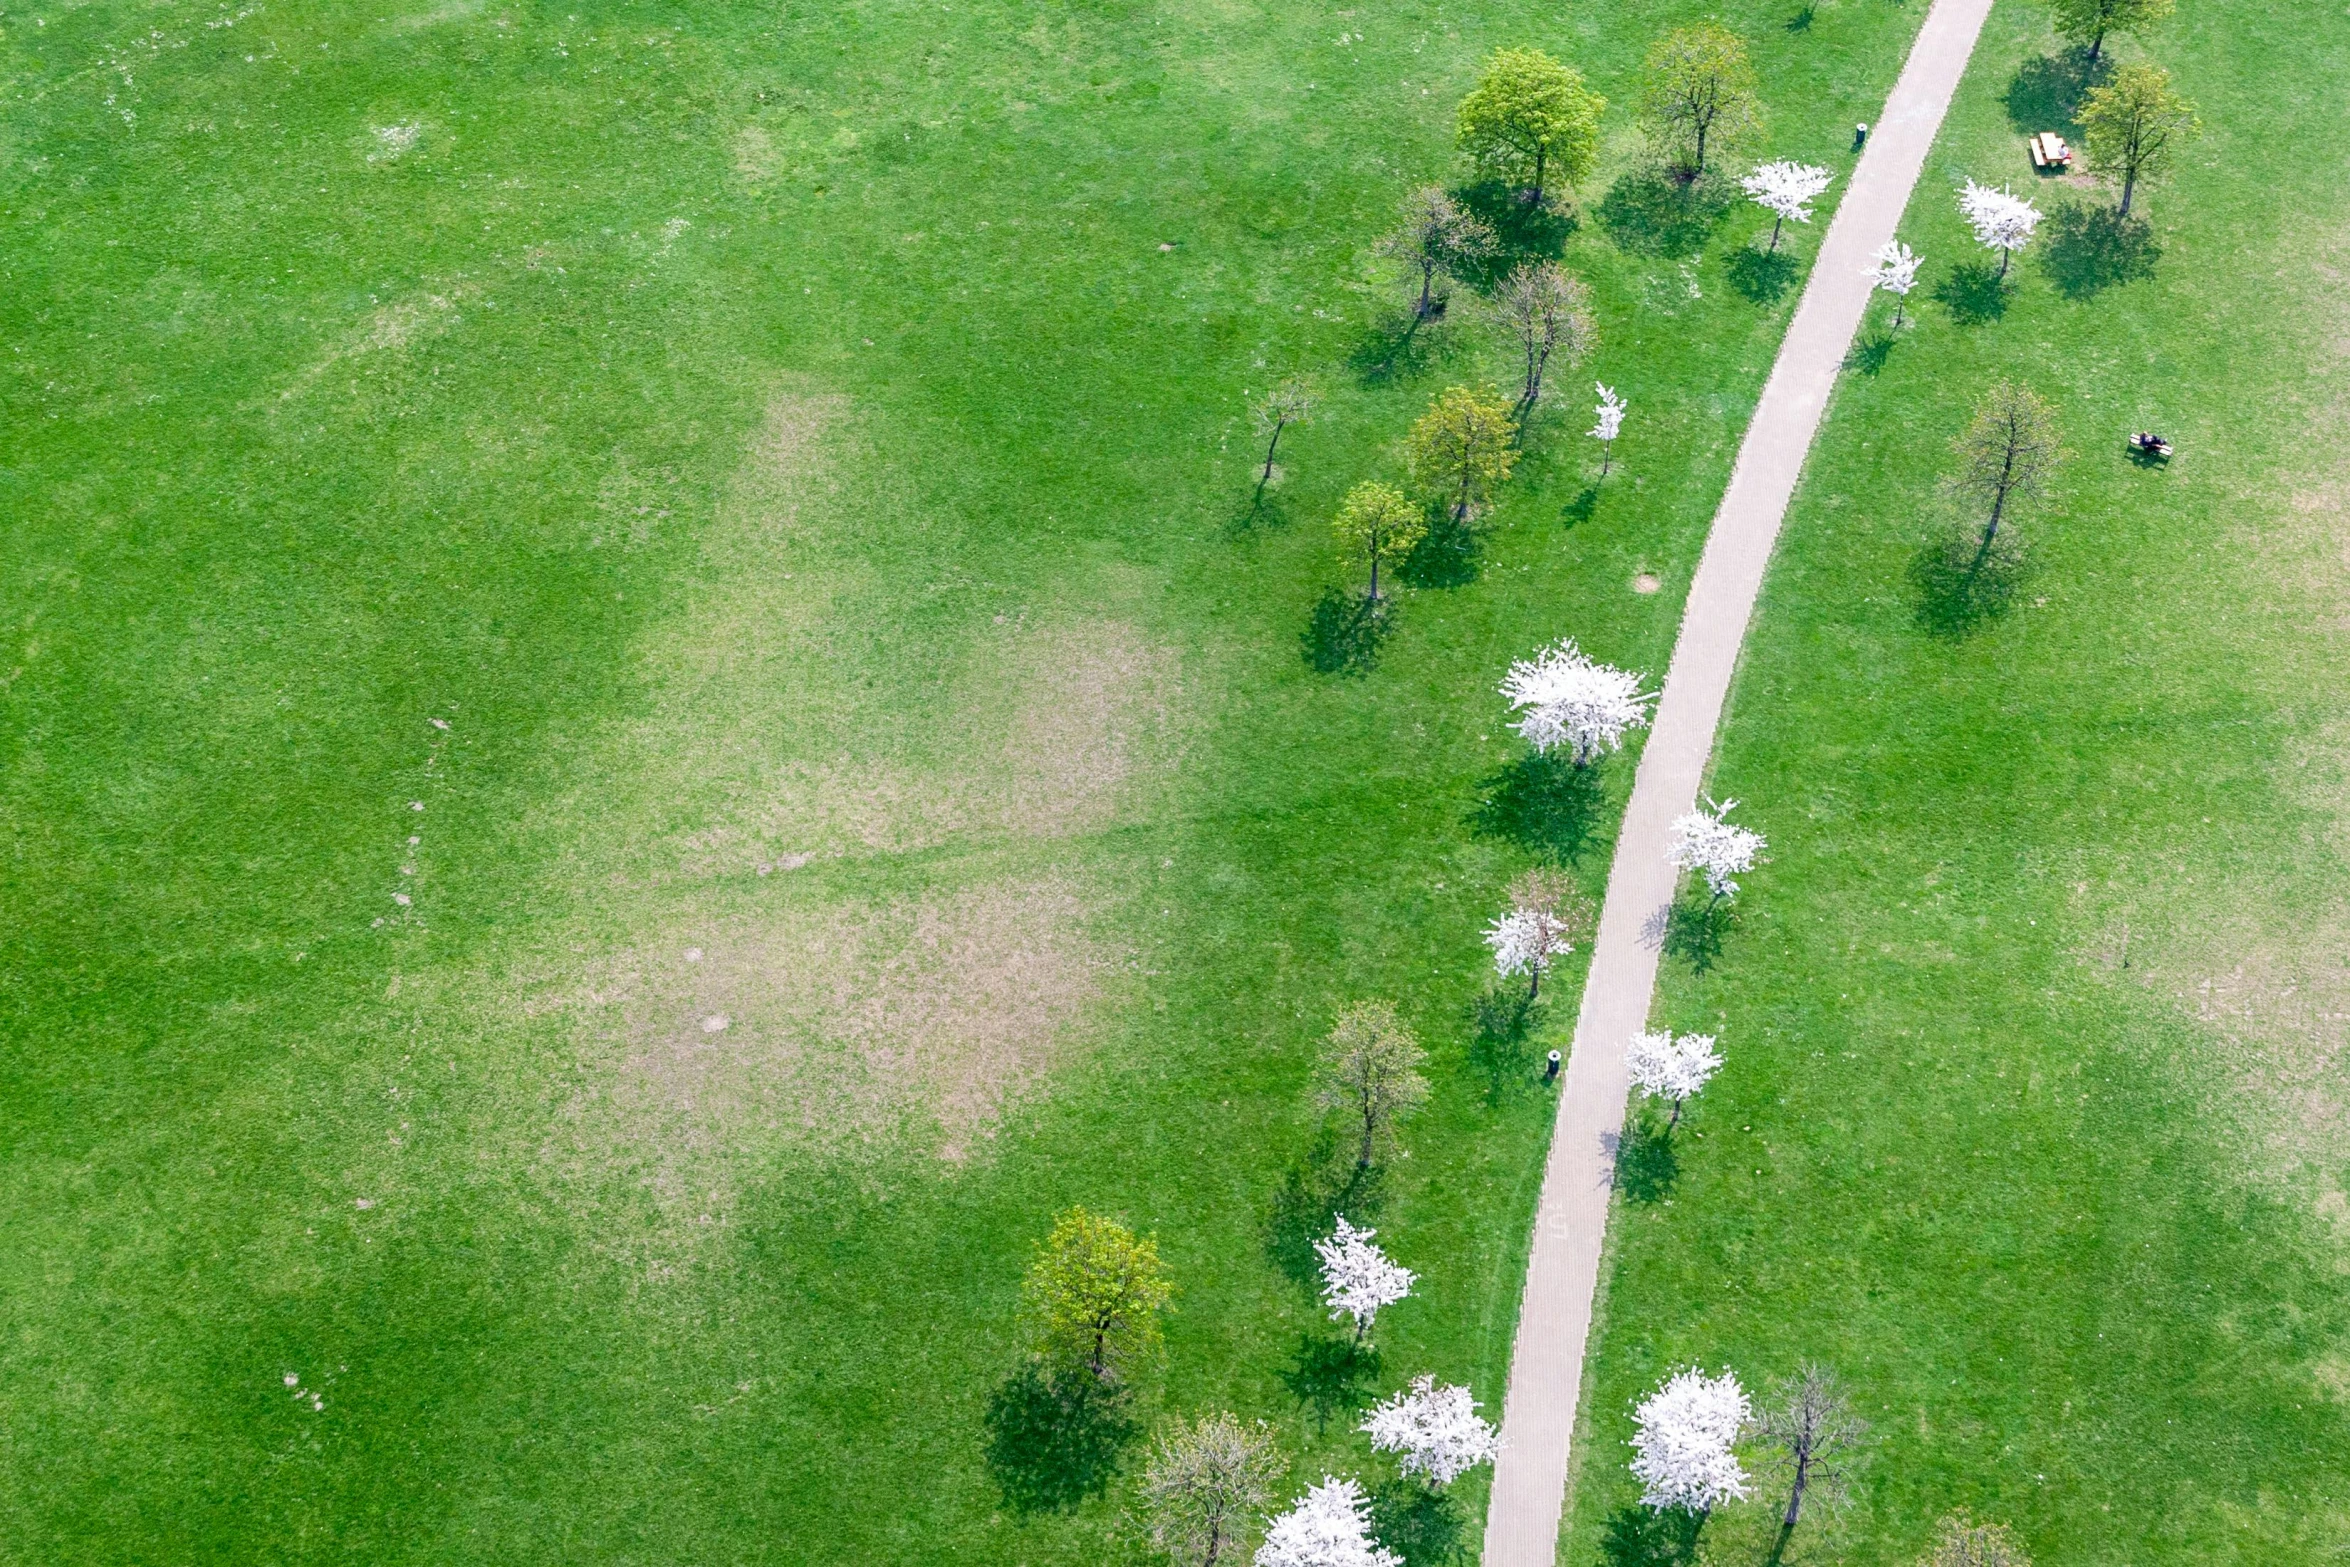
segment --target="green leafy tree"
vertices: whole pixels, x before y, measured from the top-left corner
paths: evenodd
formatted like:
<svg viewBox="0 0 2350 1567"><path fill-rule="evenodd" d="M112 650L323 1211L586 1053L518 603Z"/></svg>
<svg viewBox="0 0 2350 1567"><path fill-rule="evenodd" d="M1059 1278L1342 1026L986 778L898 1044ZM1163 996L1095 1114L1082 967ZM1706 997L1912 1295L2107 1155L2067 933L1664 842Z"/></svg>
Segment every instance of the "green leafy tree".
<svg viewBox="0 0 2350 1567"><path fill-rule="evenodd" d="M1250 1428L1231 1415L1217 1412L1192 1422L1174 1421L1161 1429L1140 1490L1152 1544L1181 1567L1216 1567L1221 1560L1244 1558L1255 1517L1265 1506L1286 1469L1272 1431L1262 1421Z"/></svg>
<svg viewBox="0 0 2350 1567"><path fill-rule="evenodd" d="M1549 178L1571 186L1588 176L1596 161L1605 99L1587 88L1580 74L1536 48L1499 49L1489 58L1477 86L1462 100L1457 113L1457 144L1476 164L1519 187L1527 204L1540 206Z"/></svg>
<svg viewBox="0 0 2350 1567"><path fill-rule="evenodd" d="M1444 497L1456 523L1466 523L1471 508L1508 477L1516 460L1511 406L1493 392L1456 386L1446 389L1411 428L1406 438L1406 456L1415 483Z"/></svg>
<svg viewBox="0 0 2350 1567"><path fill-rule="evenodd" d="M1118 1222L1074 1206L1060 1217L1032 1259L1023 1284L1024 1302L1034 1322L1039 1351L1049 1362L1081 1364L1100 1381L1112 1381L1121 1366L1144 1357L1159 1343L1159 1314L1172 1296L1172 1287L1152 1240L1140 1239Z"/></svg>
<svg viewBox="0 0 2350 1567"><path fill-rule="evenodd" d="M2054 412L2044 400L2020 385L2002 381L1985 394L1969 427L1953 442L1962 464L1951 480L1952 489L1989 507L1970 571L1978 571L1990 560L2002 526L2019 504L2038 494L2062 454L2056 437Z"/></svg>
<svg viewBox="0 0 2350 1567"><path fill-rule="evenodd" d="M2093 66L2101 59L2103 43L2109 33L2135 34L2144 31L2172 13L2175 0L2052 0L2055 27L2059 35L2077 44L2087 44L2087 62Z"/></svg>
<svg viewBox="0 0 2350 1567"><path fill-rule="evenodd" d="M1757 79L1742 40L1716 22L1704 21L1671 31L1653 44L1646 58L1642 117L1679 179L1691 183L1706 171L1710 159L1754 133L1761 123Z"/></svg>
<svg viewBox="0 0 2350 1567"><path fill-rule="evenodd" d="M1424 320L1437 310L1436 282L1439 277L1458 278L1493 253L1496 242L1490 227L1465 211L1440 187L1428 186L1415 191L1405 199L1400 225L1377 243L1379 251L1397 261L1418 283L1419 291L1414 320Z"/></svg>
<svg viewBox="0 0 2350 1567"><path fill-rule="evenodd" d="M1339 539L1368 557L1370 576L1368 599L1375 604L1380 600L1379 571L1382 561L1399 558L1408 553L1426 534L1426 519L1422 508L1403 492L1382 482L1366 481L1355 486L1346 496L1333 523Z"/></svg>
<svg viewBox="0 0 2350 1567"><path fill-rule="evenodd" d="M2173 89L2168 71L2149 63L2135 63L2121 67L2110 82L2089 92L2079 112L2084 142L2094 166L2120 176L2122 186L2119 215L2128 216L2137 184L2166 174L2177 149L2201 130L2191 103Z"/></svg>
<svg viewBox="0 0 2350 1567"><path fill-rule="evenodd" d="M1344 1112L1360 1129L1357 1170L1368 1170L1381 1150L1394 1144L1396 1123L1427 1100L1431 1087L1418 1070L1426 1055L1389 1002L1365 1002L1348 1008L1339 1015L1316 1067L1316 1101L1325 1111Z"/></svg>

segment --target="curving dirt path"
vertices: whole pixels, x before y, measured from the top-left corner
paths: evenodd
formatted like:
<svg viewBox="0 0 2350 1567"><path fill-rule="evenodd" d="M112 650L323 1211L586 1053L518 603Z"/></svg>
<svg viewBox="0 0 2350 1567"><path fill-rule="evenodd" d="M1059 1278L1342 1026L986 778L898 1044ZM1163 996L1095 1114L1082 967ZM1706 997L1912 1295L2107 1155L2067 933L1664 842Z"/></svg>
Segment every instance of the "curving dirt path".
<svg viewBox="0 0 2350 1567"><path fill-rule="evenodd" d="M1892 238L1971 52L1992 0L1935 0L1831 222L1744 441L1694 580L1652 732L1643 751L1611 871L1548 1157L1513 1357L1482 1558L1489 1567L1553 1567L1569 1469L1569 1454L1610 1198L1613 1149L1628 1096L1625 1045L1647 1025L1658 962L1657 917L1673 899L1675 874L1665 859L1668 824L1694 805L1744 635L1788 501L1872 289L1863 276L1875 251Z"/></svg>

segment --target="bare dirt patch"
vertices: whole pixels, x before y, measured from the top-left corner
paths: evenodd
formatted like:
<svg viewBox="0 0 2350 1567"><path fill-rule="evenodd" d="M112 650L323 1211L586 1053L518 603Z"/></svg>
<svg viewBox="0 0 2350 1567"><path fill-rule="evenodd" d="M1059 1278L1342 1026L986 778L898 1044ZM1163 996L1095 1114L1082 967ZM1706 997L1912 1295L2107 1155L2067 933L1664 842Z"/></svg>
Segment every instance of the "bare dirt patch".
<svg viewBox="0 0 2350 1567"><path fill-rule="evenodd" d="M823 904L672 924L677 936L587 961L574 978L542 985L525 1010L569 1019L581 1051L582 1081L565 1117L578 1135L566 1163L603 1149L667 1196L692 1206L726 1185L735 1159L787 1153L826 1155L911 1139L959 1162L993 1134L1002 1117L1064 1057L1113 960L1087 931L1089 908L1072 881L1046 877L880 904Z"/></svg>

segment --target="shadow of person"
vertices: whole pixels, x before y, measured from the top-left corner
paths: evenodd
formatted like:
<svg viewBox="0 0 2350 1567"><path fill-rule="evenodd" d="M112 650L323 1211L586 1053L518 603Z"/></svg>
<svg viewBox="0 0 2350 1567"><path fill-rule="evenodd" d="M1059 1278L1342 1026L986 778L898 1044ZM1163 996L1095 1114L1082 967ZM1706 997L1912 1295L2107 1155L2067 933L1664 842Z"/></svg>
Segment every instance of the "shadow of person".
<svg viewBox="0 0 2350 1567"><path fill-rule="evenodd" d="M1297 1353L1279 1375L1285 1386L1314 1417L1318 1430L1326 1430L1332 1416L1350 1412L1364 1403L1381 1370L1381 1356L1374 1345L1357 1345L1349 1339L1332 1339L1309 1335L1301 1336Z"/></svg>
<svg viewBox="0 0 2350 1567"><path fill-rule="evenodd" d="M2061 295L2076 301L2090 299L2104 289L2151 277L2162 252L2149 224L2140 218L2122 216L2116 209L2069 202L2051 214L2047 224L2048 236L2039 256L2039 264Z"/></svg>
<svg viewBox="0 0 2350 1567"><path fill-rule="evenodd" d="M1686 184L1661 167L1650 165L1634 169L1619 178L1594 208L1594 216L1618 249L1627 253L1679 260L1698 255L1735 199L1735 191L1726 179L1711 173Z"/></svg>
<svg viewBox="0 0 2350 1567"><path fill-rule="evenodd" d="M1669 1195L1678 1178L1678 1156L1672 1132L1645 1112L1628 1119L1615 1151L1614 1183L1630 1202L1654 1203Z"/></svg>
<svg viewBox="0 0 2350 1567"><path fill-rule="evenodd" d="M1767 305L1777 303L1792 285L1800 270L1797 259L1787 250L1759 250L1749 246L1740 249L1729 259L1726 270L1733 288L1750 302Z"/></svg>
<svg viewBox="0 0 2350 1567"><path fill-rule="evenodd" d="M1982 325L2004 316L2008 296L2004 280L1994 263L1968 261L1954 266L1934 288L1932 296L1948 310L1954 322L1963 326Z"/></svg>
<svg viewBox="0 0 2350 1567"><path fill-rule="evenodd" d="M1619 1507L1607 1520L1600 1545L1601 1561L1608 1567L1682 1567L1696 1560L1698 1543L1705 1517L1679 1508L1657 1511L1637 1504Z"/></svg>
<svg viewBox="0 0 2350 1567"><path fill-rule="evenodd" d="M1570 863L1577 860L1595 832L1604 793L1596 766L1578 767L1567 757L1556 751L1523 755L1480 782L1482 796L1469 821L1475 836L1512 843L1530 851Z"/></svg>
<svg viewBox="0 0 2350 1567"><path fill-rule="evenodd" d="M1385 601L1373 601L1332 586L1326 589L1316 603L1301 634L1301 653L1309 667L1318 673L1360 677L1375 667L1381 646L1393 627Z"/></svg>
<svg viewBox="0 0 2350 1567"><path fill-rule="evenodd" d="M1140 1429L1124 1388L1103 1382L1084 1369L1054 1372L1031 1362L1012 1373L991 1393L983 1419L986 1465L1006 1504L1015 1512L1025 1514L1066 1510L1104 1492Z"/></svg>

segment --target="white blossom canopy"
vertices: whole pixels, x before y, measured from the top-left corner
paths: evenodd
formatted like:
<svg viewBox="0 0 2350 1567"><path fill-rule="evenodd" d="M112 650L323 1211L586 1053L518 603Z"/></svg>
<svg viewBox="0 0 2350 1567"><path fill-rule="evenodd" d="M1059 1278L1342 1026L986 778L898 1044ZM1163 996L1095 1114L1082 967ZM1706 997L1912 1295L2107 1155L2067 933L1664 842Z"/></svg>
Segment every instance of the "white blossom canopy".
<svg viewBox="0 0 2350 1567"><path fill-rule="evenodd" d="M1321 1485L1310 1487L1305 1496L1268 1525L1263 1542L1253 1558L1255 1567L1403 1567L1403 1558L1379 1545L1369 1530L1367 1498L1357 1481L1327 1476Z"/></svg>
<svg viewBox="0 0 2350 1567"><path fill-rule="evenodd" d="M1693 1034L1676 1037L1669 1031L1642 1033L1633 1038L1626 1053L1631 1082L1650 1097L1664 1098L1676 1104L1698 1093L1724 1063L1716 1050L1716 1036Z"/></svg>
<svg viewBox="0 0 2350 1567"><path fill-rule="evenodd" d="M2027 199L2017 197L2003 187L1996 189L1981 185L1969 179L1959 197L1962 213L1973 229L1978 242L1988 248L2011 252L2024 248L2043 214Z"/></svg>
<svg viewBox="0 0 2350 1567"><path fill-rule="evenodd" d="M1334 1236L1313 1244L1322 1262L1323 1294L1333 1320L1352 1318L1359 1333L1367 1331L1382 1308L1408 1297L1417 1275L1393 1261L1373 1241L1375 1229L1353 1227L1342 1215L1337 1217Z"/></svg>
<svg viewBox="0 0 2350 1567"><path fill-rule="evenodd" d="M1504 978L1527 973L1546 974L1554 959L1573 952L1569 923L1549 910L1518 908L1501 915L1488 929L1484 939L1493 950L1496 972Z"/></svg>
<svg viewBox="0 0 2350 1567"><path fill-rule="evenodd" d="M1735 876L1751 869L1767 845L1761 834L1727 822L1726 816L1739 803L1735 800L1717 803L1708 800L1706 809L1684 814L1671 822L1667 858L1675 867L1702 872L1715 898L1731 897L1739 890Z"/></svg>
<svg viewBox="0 0 2350 1567"><path fill-rule="evenodd" d="M1595 407L1597 422L1588 435L1606 442L1612 442L1620 432L1627 405L1612 389L1601 383L1594 384L1601 401Z"/></svg>
<svg viewBox="0 0 2350 1567"><path fill-rule="evenodd" d="M1524 713L1512 726L1541 753L1565 745L1576 765L1585 765L1603 750L1618 750L1626 731L1645 725L1654 694L1642 691L1640 675L1599 663L1582 653L1571 638L1540 651L1533 659L1514 662L1499 689L1512 707Z"/></svg>
<svg viewBox="0 0 2350 1567"><path fill-rule="evenodd" d="M1790 161L1777 161L1760 165L1740 182L1750 197L1783 221L1809 222L1812 214L1808 204L1826 189L1834 177L1827 169Z"/></svg>
<svg viewBox="0 0 2350 1567"><path fill-rule="evenodd" d="M1435 1385L1432 1374L1416 1377L1409 1389L1376 1406L1358 1429L1368 1433L1376 1450L1402 1453L1400 1468L1406 1473L1425 1474L1434 1485L1448 1485L1473 1465L1495 1461L1500 1447L1497 1430L1477 1413L1477 1405L1466 1385Z"/></svg>
<svg viewBox="0 0 2350 1567"><path fill-rule="evenodd" d="M1644 1484L1643 1503L1654 1510L1680 1508L1703 1513L1728 1500L1743 1500L1748 1494L1748 1477L1731 1448L1752 1413L1750 1401L1730 1371L1709 1379L1694 1367L1673 1374L1636 1409L1631 1472Z"/></svg>
<svg viewBox="0 0 2350 1567"><path fill-rule="evenodd" d="M1889 241L1873 256L1874 266L1863 274L1878 289L1903 297L1914 288L1922 259L1899 241Z"/></svg>

